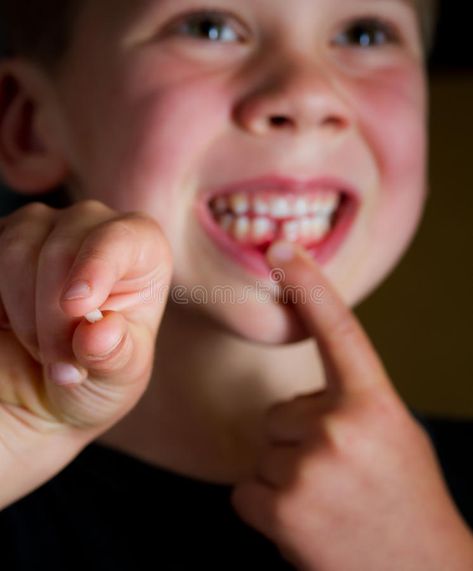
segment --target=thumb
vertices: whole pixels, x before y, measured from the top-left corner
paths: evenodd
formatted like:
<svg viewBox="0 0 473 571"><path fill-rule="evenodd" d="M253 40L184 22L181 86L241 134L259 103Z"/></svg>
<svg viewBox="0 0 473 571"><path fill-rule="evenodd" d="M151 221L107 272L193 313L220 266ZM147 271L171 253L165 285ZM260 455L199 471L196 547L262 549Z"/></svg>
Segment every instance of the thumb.
<svg viewBox="0 0 473 571"><path fill-rule="evenodd" d="M162 275L161 282L158 286L163 287L164 295L152 301L152 306L146 304L137 311L132 319L125 316L130 311L97 310L86 315L80 322L72 336L72 349L81 374L80 380L72 378L61 384L51 382L49 373L46 385L49 399L58 417L68 424L81 428L93 428L99 434L118 421L134 407L147 388L153 369L156 340L168 298L170 273ZM147 319L139 319L140 312L146 311Z"/></svg>

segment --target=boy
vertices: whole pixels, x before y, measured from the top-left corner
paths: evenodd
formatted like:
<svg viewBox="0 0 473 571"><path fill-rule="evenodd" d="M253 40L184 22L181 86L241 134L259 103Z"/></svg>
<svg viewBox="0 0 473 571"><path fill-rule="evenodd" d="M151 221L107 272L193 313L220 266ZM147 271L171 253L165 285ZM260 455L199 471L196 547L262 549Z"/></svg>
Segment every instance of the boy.
<svg viewBox="0 0 473 571"><path fill-rule="evenodd" d="M378 356L350 310L387 276L408 246L418 226L426 196L426 88L424 62L427 33L421 33L429 5L399 0L299 0L219 1L203 7L187 0L37 2L37 9L51 8L54 33L36 33L34 11L27 14L36 43L13 20L21 11L17 2L4 2L8 53L1 66L0 166L3 178L13 188L30 195L65 185L73 205L61 211L34 203L2 219L0 243L1 294L4 329L1 333L1 504L7 514L3 529L16 568L130 567L152 552L164 568L182 568L197 562L212 568L239 568L251 561L256 567L331 570L372 569L472 569L473 538L450 496L427 434L401 402ZM215 295L225 285L232 298ZM49 529L39 532L50 511ZM290 243L299 244L291 258ZM223 560L215 547L225 547Z"/></svg>

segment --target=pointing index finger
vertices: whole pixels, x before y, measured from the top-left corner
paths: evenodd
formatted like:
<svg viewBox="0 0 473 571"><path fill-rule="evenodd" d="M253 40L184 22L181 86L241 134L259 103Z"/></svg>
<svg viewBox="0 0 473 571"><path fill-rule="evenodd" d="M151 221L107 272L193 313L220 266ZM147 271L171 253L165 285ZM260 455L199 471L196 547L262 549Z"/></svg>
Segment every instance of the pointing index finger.
<svg viewBox="0 0 473 571"><path fill-rule="evenodd" d="M308 331L315 339L320 350L327 376L328 390L334 389L344 394L356 393L385 384L387 388L392 388L383 365L372 344L357 318L322 272L312 256L299 245L288 241L279 241L271 246L267 253L267 259L273 268L277 267L283 270L281 285L284 291L297 293L288 297L302 322Z"/></svg>

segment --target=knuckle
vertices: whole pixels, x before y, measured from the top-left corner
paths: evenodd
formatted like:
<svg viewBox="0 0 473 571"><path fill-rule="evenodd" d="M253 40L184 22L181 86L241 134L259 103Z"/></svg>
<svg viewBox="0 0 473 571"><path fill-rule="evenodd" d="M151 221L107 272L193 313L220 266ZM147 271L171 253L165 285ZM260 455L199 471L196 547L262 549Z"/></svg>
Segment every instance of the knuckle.
<svg viewBox="0 0 473 571"><path fill-rule="evenodd" d="M325 442L327 443L331 451L343 457L351 451L352 452L359 448L360 438L356 430L354 423L349 423L341 418L337 418L334 416L329 416L324 419L322 428Z"/></svg>
<svg viewBox="0 0 473 571"><path fill-rule="evenodd" d="M169 248L169 244L166 238L162 228L159 222L153 217L149 215L145 212L139 211L134 211L126 214L126 216L132 220L135 220L139 223L145 224L149 227L150 231L157 235L157 239L161 242L165 242L165 247Z"/></svg>
<svg viewBox="0 0 473 571"><path fill-rule="evenodd" d="M38 202L34 202L27 205L14 212L9 218L0 236L0 260L4 263L13 263L26 256L32 250L36 249L37 245L28 238L31 236L31 225L33 220L48 218L52 215L53 209L42 203Z"/></svg>
<svg viewBox="0 0 473 571"><path fill-rule="evenodd" d="M22 217L27 219L32 218L49 216L53 213L53 209L47 205L39 201L35 201L28 204L24 206L18 210L18 215Z"/></svg>
<svg viewBox="0 0 473 571"><path fill-rule="evenodd" d="M84 248L99 251L101 247L105 244L117 241L128 243L128 241L134 240L136 236L134 228L122 217L103 222L96 227L88 237L84 245Z"/></svg>
<svg viewBox="0 0 473 571"><path fill-rule="evenodd" d="M96 222L96 228L103 224L102 221L111 217L111 209L97 200L90 199L78 202L61 211L61 217L59 221L57 234L61 234L66 238L73 238L84 226L89 227L91 223Z"/></svg>
<svg viewBox="0 0 473 571"><path fill-rule="evenodd" d="M171 246L165 235L159 222L153 217L142 211L136 211L129 212L110 222L115 224L124 226L118 228L118 236L127 240L133 240L137 239L138 233L135 224L145 226L148 233L147 238L152 240L154 244L159 244L159 251L162 262L162 267L169 271L165 273L172 273L173 269L173 255Z"/></svg>
<svg viewBox="0 0 473 571"><path fill-rule="evenodd" d="M374 462L379 455L380 451L379 442L383 440L381 434L375 433L361 420L345 418L341 419L332 417L328 422L324 422L324 429L329 449L332 455L344 462L359 464L360 460L367 463Z"/></svg>
<svg viewBox="0 0 473 571"><path fill-rule="evenodd" d="M85 199L74 204L69 208L73 210L83 211L87 213L90 212L97 212L109 211L111 210L107 205L100 201L96 199Z"/></svg>
<svg viewBox="0 0 473 571"><path fill-rule="evenodd" d="M136 236L136 232L132 224L130 224L127 218L120 217L113 220L108 223L107 231L111 233L113 237L124 240L133 240Z"/></svg>
<svg viewBox="0 0 473 571"><path fill-rule="evenodd" d="M146 223L160 230L160 226L156 219L145 212L140 210L136 210L125 213L121 218L139 222L140 223Z"/></svg>

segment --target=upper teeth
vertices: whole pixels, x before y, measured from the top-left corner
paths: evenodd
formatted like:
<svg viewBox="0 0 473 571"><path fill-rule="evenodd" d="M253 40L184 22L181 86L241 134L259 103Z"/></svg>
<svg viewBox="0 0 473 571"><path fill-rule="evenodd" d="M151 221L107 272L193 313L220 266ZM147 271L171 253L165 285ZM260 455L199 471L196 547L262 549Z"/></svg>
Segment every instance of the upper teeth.
<svg viewBox="0 0 473 571"><path fill-rule="evenodd" d="M308 193L304 196L288 195L282 195L278 192L266 192L251 196L249 193L240 192L225 196L220 196L211 203L212 208L218 215L227 212L231 212L235 215L240 216L250 213L261 216L267 215L277 220L281 220L292 217L303 217L309 214L323 214L330 216L338 207L340 196L338 192L330 190Z"/></svg>
<svg viewBox="0 0 473 571"><path fill-rule="evenodd" d="M269 213L269 205L266 201L261 198L257 197L255 197L253 201L253 210L255 214L260 215L265 215Z"/></svg>
<svg viewBox="0 0 473 571"><path fill-rule="evenodd" d="M248 197L244 194L232 194L229 198L228 202L231 209L235 214L239 215L246 214L249 209L249 202Z"/></svg>

